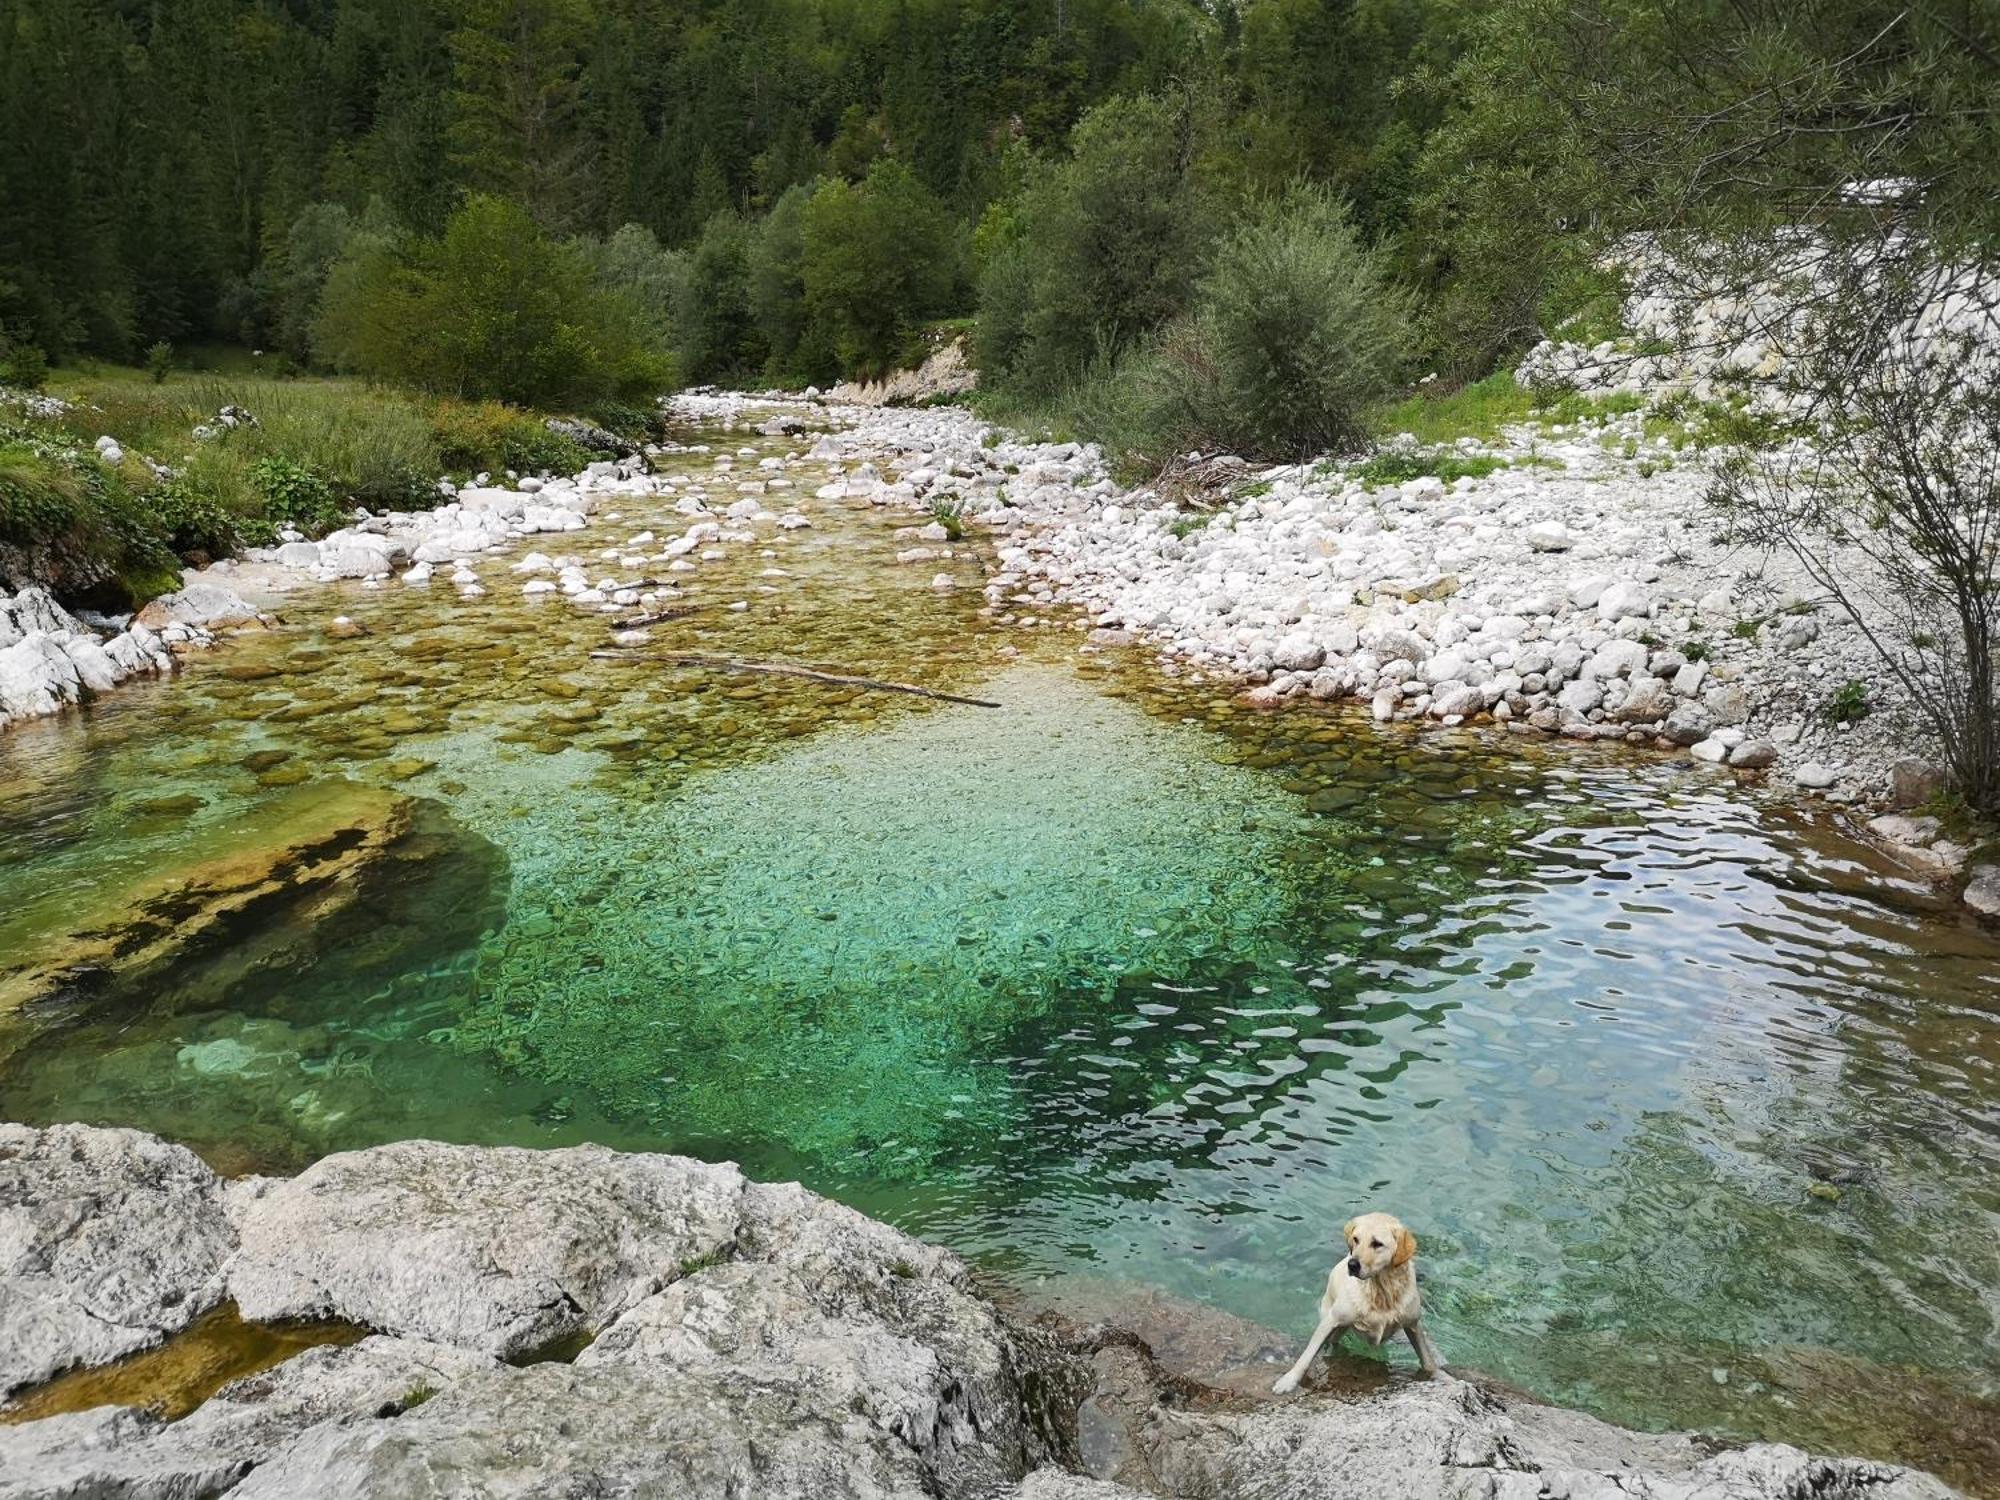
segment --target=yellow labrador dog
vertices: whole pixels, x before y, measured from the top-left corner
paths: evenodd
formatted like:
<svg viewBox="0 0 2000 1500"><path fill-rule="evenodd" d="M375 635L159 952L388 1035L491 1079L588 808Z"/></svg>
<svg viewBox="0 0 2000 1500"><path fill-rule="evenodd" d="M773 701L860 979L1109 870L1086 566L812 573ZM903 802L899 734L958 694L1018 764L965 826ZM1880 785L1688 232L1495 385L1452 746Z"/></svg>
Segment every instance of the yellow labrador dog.
<svg viewBox="0 0 2000 1500"><path fill-rule="evenodd" d="M1413 1262L1418 1247L1416 1237L1391 1214L1368 1213L1348 1221L1343 1232L1349 1255L1332 1268L1321 1303L1319 1324L1295 1365L1273 1385L1273 1393L1282 1394L1295 1390L1323 1346L1350 1328L1378 1346L1398 1329L1408 1337L1427 1376L1443 1368L1434 1345L1420 1323L1421 1304Z"/></svg>

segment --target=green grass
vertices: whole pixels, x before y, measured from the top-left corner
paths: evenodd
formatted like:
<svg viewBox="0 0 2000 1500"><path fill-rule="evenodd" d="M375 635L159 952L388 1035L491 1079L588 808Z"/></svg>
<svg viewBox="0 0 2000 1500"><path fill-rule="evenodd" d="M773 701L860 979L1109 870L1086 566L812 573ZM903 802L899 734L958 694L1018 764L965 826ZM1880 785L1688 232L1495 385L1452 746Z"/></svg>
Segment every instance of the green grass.
<svg viewBox="0 0 2000 1500"><path fill-rule="evenodd" d="M1360 480L1367 488L1398 484L1420 477L1436 477L1448 485L1461 478L1482 478L1509 466L1505 459L1487 455L1467 455L1451 449L1429 448L1415 449L1396 448L1384 450L1349 470L1350 476Z"/></svg>
<svg viewBox="0 0 2000 1500"><path fill-rule="evenodd" d="M1511 371L1503 370L1442 396L1422 391L1372 412L1369 424L1372 431L1385 439L1408 431L1422 444L1445 445L1467 436L1488 441L1498 438L1503 427L1531 420L1534 407L1534 395L1515 381Z"/></svg>
<svg viewBox="0 0 2000 1500"><path fill-rule="evenodd" d="M550 431L542 416L493 403L469 403L422 397L342 378L291 378L257 372L275 364L240 350L199 347L178 352L162 380L139 368L85 362L52 372L47 389L71 405L59 418L16 420L0 437L9 461L0 478L0 529L8 530L13 572L47 582L77 601L136 602L177 585L176 558L198 562L271 540L281 524L319 535L344 523L353 508L418 509L437 503L436 479L445 472L576 472L591 457L572 439ZM193 432L225 406L244 407L257 421L197 439ZM117 439L127 456L113 472L91 450L101 434ZM162 478L146 460L168 467L172 478Z"/></svg>
<svg viewBox="0 0 2000 1500"><path fill-rule="evenodd" d="M1593 423L1644 409L1644 399L1635 393L1617 392L1601 397L1585 396L1573 391L1537 391L1519 386L1510 370L1503 370L1443 395L1421 390L1398 402L1378 408L1370 415L1369 429L1384 440L1406 432L1427 446L1448 446L1464 436L1489 442L1499 439L1504 428L1532 422L1567 425Z"/></svg>

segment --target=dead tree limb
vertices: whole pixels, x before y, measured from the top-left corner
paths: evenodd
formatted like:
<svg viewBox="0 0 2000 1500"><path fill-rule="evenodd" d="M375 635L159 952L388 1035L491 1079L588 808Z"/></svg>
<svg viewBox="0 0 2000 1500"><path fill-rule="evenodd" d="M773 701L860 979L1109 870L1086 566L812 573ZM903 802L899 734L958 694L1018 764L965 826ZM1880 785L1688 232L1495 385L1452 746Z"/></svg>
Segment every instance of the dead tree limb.
<svg viewBox="0 0 2000 1500"><path fill-rule="evenodd" d="M843 686L898 693L951 703L995 709L1003 707L1000 703L857 675L826 672L787 663L750 661L695 653L667 653L606 650L590 652L592 659L659 662L663 664L742 673L788 676Z"/></svg>

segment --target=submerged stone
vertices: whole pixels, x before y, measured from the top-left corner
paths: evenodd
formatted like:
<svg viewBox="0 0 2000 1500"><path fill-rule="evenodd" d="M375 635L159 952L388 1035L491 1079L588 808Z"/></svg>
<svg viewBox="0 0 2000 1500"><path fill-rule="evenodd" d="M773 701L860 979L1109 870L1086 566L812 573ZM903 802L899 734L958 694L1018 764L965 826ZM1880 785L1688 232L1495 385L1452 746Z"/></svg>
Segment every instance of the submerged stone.
<svg viewBox="0 0 2000 1500"><path fill-rule="evenodd" d="M390 847L409 827L408 805L385 792L331 777L255 804L244 817L230 824L230 846L219 852L204 841L190 846L179 864L158 865L29 904L0 921L0 1014L64 992L90 993L136 984L211 944L226 942L239 924L276 905L311 897L338 903L343 897L343 879Z"/></svg>

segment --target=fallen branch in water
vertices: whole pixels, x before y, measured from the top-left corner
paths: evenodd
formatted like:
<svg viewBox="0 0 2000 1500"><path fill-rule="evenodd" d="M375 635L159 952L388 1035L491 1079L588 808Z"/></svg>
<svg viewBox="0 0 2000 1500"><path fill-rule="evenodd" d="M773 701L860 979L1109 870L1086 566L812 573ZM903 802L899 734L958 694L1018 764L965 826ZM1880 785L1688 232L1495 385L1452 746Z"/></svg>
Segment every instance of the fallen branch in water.
<svg viewBox="0 0 2000 1500"><path fill-rule="evenodd" d="M643 628L691 615L704 607L698 604L686 604L667 608L656 612L614 622L614 628L621 630Z"/></svg>
<svg viewBox="0 0 2000 1500"><path fill-rule="evenodd" d="M826 672L786 663L750 661L702 654L617 651L591 651L592 659L631 661L647 661L733 672L789 676L838 685L905 694L935 700L985 708L1002 708L1000 703L856 675Z"/></svg>

